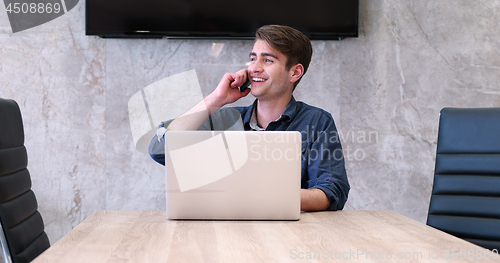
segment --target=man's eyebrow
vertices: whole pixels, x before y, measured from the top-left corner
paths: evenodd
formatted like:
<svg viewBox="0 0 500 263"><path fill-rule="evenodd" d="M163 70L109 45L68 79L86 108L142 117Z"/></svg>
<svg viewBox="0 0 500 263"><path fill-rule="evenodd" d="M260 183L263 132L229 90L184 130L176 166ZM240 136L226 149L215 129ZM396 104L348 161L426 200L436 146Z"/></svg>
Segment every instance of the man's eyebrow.
<svg viewBox="0 0 500 263"><path fill-rule="evenodd" d="M264 56L268 56L272 57L276 59L277 59L279 58L275 55L271 53L262 53L259 55ZM251 56L256 56L258 55L254 52L252 52L248 55Z"/></svg>

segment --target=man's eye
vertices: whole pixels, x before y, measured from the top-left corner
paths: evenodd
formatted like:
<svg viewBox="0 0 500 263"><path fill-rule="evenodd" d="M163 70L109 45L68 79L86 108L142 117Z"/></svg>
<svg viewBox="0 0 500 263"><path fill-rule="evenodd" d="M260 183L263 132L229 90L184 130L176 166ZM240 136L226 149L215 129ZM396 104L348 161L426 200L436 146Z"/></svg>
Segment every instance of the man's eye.
<svg viewBox="0 0 500 263"><path fill-rule="evenodd" d="M251 56L250 61L255 61L256 60L253 56L252 58Z"/></svg>
<svg viewBox="0 0 500 263"><path fill-rule="evenodd" d="M268 59L264 60L267 62L274 62L272 60Z"/></svg>

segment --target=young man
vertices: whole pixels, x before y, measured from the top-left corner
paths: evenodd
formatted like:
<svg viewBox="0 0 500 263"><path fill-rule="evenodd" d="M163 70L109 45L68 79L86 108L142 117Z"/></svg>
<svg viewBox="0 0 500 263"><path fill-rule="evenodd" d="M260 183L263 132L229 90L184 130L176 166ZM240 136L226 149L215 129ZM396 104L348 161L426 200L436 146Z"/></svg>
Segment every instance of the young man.
<svg viewBox="0 0 500 263"><path fill-rule="evenodd" d="M323 110L295 100L291 94L308 68L312 54L312 47L309 39L300 32L287 26L269 25L257 29L256 40L250 56L250 64L247 70L243 69L235 73L226 73L214 91L187 112L172 121L162 123L156 136L151 142L149 149L150 155L158 162L164 164L164 133L170 130L225 129L237 127L238 119L243 119L241 130L259 130L300 131L302 135L301 194L301 210L306 211L333 210L341 210L347 200L349 188L341 145L333 119L330 114ZM221 108L225 105L232 103L247 95L251 92L256 99L254 103L247 107ZM240 92L239 88L249 77L251 81L251 89Z"/></svg>

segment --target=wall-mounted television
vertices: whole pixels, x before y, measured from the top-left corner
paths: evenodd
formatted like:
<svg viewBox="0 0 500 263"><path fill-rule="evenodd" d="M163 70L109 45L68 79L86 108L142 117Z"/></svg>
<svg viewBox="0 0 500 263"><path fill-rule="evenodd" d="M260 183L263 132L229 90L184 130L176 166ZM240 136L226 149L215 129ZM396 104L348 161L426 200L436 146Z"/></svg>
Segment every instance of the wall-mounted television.
<svg viewBox="0 0 500 263"><path fill-rule="evenodd" d="M267 24L279 24L291 26L301 31L313 40L338 40L348 37L358 37L358 27L359 0L214 0L86 0L86 35L93 35L114 38L195 38L252 39L257 28Z"/></svg>

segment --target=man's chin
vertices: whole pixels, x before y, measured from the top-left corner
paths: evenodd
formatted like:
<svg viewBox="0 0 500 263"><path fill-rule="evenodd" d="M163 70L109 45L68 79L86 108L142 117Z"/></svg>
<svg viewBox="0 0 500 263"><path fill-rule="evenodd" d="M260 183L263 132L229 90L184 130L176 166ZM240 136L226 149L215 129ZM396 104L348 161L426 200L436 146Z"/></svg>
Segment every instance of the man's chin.
<svg viewBox="0 0 500 263"><path fill-rule="evenodd" d="M258 98L262 96L262 92L260 92L260 90L256 88L251 88L251 95L258 99Z"/></svg>

